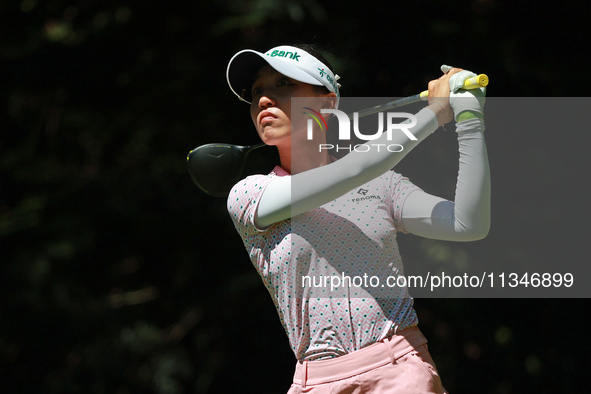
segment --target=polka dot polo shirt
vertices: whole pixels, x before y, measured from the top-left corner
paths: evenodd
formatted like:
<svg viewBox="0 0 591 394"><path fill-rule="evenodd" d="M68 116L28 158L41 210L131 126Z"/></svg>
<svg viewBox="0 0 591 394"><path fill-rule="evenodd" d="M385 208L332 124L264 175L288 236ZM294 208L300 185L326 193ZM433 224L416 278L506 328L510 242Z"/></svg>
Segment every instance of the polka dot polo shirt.
<svg viewBox="0 0 591 394"><path fill-rule="evenodd" d="M250 176L234 186L228 198L228 210L253 264L261 277L272 298L297 360L316 360L340 356L370 345L403 329L418 323L412 300L406 288L397 286L396 279L404 275L403 266L396 239L398 232L404 232L401 220L402 205L409 194L418 188L400 175L391 171L322 206L288 220L276 223L264 230L257 229L253 221L255 211L262 192L274 176L289 176L282 168L276 167L271 174Z"/></svg>

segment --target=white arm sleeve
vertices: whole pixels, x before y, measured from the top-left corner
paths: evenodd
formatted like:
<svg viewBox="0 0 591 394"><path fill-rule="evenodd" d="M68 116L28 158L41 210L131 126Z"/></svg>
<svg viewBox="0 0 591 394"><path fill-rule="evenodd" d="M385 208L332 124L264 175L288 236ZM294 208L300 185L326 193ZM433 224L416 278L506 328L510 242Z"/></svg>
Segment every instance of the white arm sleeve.
<svg viewBox="0 0 591 394"><path fill-rule="evenodd" d="M429 135L438 128L438 122L434 112L428 108L424 108L416 114L417 118L417 124L408 129L418 140L411 140L402 132L392 133L392 139L387 141L387 132L378 139L370 141L371 152L352 152L336 162L291 176L277 177L268 184L261 197L254 220L257 227L263 229L275 223L311 210L337 198L351 190L379 176L392 168L411 150ZM402 152L391 153L383 147L391 144L398 144L403 146ZM377 145L382 143L382 149L376 150ZM297 189L292 189L292 183L298 185Z"/></svg>
<svg viewBox="0 0 591 394"><path fill-rule="evenodd" d="M412 192L407 198L403 207L402 216L403 227L409 232L424 237L443 240L464 241L470 241L484 238L488 233L490 226L490 174L486 148L484 138L484 121L480 119L470 119L457 124L459 148L459 169L454 202L430 195L420 190Z"/></svg>

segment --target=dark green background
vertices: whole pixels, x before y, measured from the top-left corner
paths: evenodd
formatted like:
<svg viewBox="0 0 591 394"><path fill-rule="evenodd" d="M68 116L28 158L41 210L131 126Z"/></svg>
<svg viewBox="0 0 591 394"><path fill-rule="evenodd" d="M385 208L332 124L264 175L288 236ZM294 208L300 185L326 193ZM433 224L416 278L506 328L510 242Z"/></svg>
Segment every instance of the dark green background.
<svg viewBox="0 0 591 394"><path fill-rule="evenodd" d="M234 97L224 81L227 62L235 52L246 47L261 50L296 41L320 43L341 77L344 96L405 96L422 91L444 62L490 75L489 97L577 97L589 95L588 62L583 51L589 44L586 2L471 0L385 2L240 0L177 2L169 1L19 0L0 2L0 71L1 101L0 176L0 385L2 393L283 393L289 386L295 361L274 308L225 212L225 201L201 194L186 174L185 156L191 148L214 141L247 145L258 142L245 106ZM571 393L587 391L589 301L574 299L418 299L415 305L445 386L453 393ZM493 221L490 238L469 245L426 241L410 236L400 238L406 265L419 261L440 264L466 259L534 262L543 258L588 264L588 141L588 124L567 130L487 129L493 184ZM438 134L410 155L400 171L427 191L452 197L457 157L453 132Z"/></svg>

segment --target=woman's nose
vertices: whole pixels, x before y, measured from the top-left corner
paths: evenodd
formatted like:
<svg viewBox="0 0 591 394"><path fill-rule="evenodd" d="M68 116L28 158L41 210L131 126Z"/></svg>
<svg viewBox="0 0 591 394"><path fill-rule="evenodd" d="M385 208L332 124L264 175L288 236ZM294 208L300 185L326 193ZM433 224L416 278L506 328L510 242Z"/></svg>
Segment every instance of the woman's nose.
<svg viewBox="0 0 591 394"><path fill-rule="evenodd" d="M268 93L264 94L259 98L259 107L262 108L266 108L270 106L274 106L275 104L275 100L272 96L271 94L266 94Z"/></svg>

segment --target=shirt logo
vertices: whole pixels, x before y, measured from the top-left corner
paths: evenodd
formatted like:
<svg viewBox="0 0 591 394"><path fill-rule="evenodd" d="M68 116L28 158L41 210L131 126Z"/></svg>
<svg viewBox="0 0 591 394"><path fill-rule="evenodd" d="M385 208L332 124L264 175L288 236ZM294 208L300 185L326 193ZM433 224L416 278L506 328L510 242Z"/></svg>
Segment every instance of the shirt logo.
<svg viewBox="0 0 591 394"><path fill-rule="evenodd" d="M357 189L357 194L361 196L357 198L352 198L348 201L357 203L368 200L381 200L380 196L374 195L368 195L369 190L361 188Z"/></svg>

